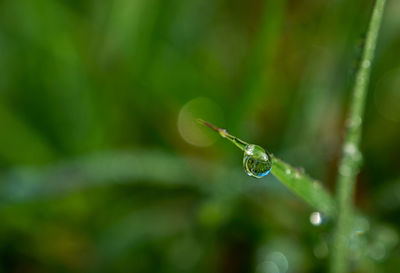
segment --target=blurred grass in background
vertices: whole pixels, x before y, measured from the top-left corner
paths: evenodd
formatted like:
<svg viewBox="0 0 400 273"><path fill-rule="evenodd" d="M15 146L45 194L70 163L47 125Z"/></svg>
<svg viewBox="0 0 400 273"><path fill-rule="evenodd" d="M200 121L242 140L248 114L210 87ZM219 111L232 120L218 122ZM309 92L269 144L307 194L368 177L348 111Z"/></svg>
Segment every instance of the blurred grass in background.
<svg viewBox="0 0 400 273"><path fill-rule="evenodd" d="M241 154L229 144L210 135L194 134L189 119L196 114L228 129L236 135L263 146L288 162L302 167L333 190L350 90L359 61L368 20L374 1L288 1L112 0L61 1L49 0L0 0L0 272L255 272L274 273L327 271L332 220L324 218L316 227L310 219L311 209L290 193L271 176L258 180L247 177L241 168ZM400 91L400 3L390 0L387 4L370 85L362 146L364 164L357 186L356 206L372 220L361 225L350 245L353 252L353 272L393 272L400 267L399 231L400 189Z"/></svg>

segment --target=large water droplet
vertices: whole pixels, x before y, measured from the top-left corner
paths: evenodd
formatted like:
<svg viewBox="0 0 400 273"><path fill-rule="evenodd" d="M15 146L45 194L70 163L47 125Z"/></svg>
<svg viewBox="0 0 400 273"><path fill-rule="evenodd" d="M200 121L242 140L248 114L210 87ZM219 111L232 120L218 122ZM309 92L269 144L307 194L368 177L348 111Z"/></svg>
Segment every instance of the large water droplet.
<svg viewBox="0 0 400 273"><path fill-rule="evenodd" d="M265 176L270 173L272 166L271 157L262 147L252 144L248 144L245 148L243 160L243 165L245 170L248 175L256 178L260 178Z"/></svg>

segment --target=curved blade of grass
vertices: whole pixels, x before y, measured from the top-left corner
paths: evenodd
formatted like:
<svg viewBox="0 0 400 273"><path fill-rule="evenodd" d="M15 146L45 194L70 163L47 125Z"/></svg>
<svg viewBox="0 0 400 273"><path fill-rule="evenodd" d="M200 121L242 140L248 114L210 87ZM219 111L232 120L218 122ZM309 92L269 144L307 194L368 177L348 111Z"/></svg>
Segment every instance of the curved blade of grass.
<svg viewBox="0 0 400 273"><path fill-rule="evenodd" d="M272 159L273 163L273 167L271 171L272 174L289 189L305 201L311 206L321 212L331 217L335 217L336 211L336 205L334 200L330 194L324 189L320 182L313 179L303 172L297 168L293 167L281 160L273 156Z"/></svg>
<svg viewBox="0 0 400 273"><path fill-rule="evenodd" d="M349 120L349 125L343 146L343 152L341 161L339 167L339 171L337 191L338 209L338 219L331 260L331 272L336 273L347 272L347 263L348 253L346 245L353 215L352 202L355 185L355 179L360 167L361 155L359 151L359 146L362 132L361 128L363 115L365 107L365 102L371 67L384 8L385 0L376 0L372 15L370 21L361 63L357 73L354 89Z"/></svg>
<svg viewBox="0 0 400 273"><path fill-rule="evenodd" d="M304 200L310 205L319 211L331 217L334 217L336 213L336 206L334 201L330 194L325 190L319 182L311 178L299 169L293 167L279 159L273 156L272 157L272 161L273 163L271 173L281 182L294 193ZM199 123L210 128L219 133L222 137L227 139L237 146L239 149L243 150L248 143L230 134L224 129L218 127L210 123L200 119L197 119Z"/></svg>

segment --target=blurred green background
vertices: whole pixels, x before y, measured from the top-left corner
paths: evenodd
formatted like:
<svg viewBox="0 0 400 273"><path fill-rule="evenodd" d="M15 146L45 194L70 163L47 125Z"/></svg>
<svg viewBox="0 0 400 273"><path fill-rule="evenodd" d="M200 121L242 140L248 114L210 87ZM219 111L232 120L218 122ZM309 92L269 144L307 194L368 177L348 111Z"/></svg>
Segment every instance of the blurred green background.
<svg viewBox="0 0 400 273"><path fill-rule="evenodd" d="M220 0L0 0L0 272L247 272L270 273L327 272L332 234L332 220L325 217L315 223L311 208L281 185L272 175L260 180L247 177L241 165L242 155L234 146L194 125L193 118L200 117L209 120L252 143L257 143L291 164L302 167L312 176L320 180L333 193L352 84L359 61L373 1L359 0L348 1ZM398 245L400 202L400 1L388 0L369 88L362 146L364 164L357 183L356 206L368 217L350 243L352 272L394 272L400 268L400 249Z"/></svg>

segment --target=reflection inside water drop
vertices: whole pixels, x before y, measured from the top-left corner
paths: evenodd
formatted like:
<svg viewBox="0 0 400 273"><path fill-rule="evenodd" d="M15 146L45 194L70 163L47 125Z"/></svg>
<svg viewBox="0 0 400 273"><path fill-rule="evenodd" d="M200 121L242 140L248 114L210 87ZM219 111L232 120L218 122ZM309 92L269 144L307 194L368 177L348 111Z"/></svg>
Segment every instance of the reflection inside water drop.
<svg viewBox="0 0 400 273"><path fill-rule="evenodd" d="M272 166L271 157L262 147L252 144L248 144L245 148L243 160L243 165L245 170L248 175L256 178L260 178L265 176L270 173Z"/></svg>

